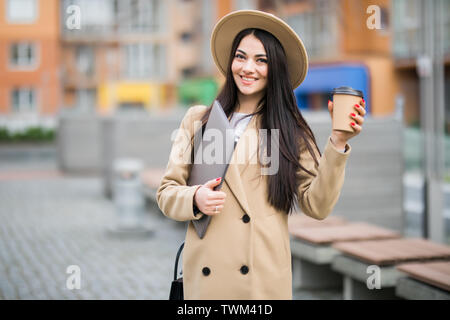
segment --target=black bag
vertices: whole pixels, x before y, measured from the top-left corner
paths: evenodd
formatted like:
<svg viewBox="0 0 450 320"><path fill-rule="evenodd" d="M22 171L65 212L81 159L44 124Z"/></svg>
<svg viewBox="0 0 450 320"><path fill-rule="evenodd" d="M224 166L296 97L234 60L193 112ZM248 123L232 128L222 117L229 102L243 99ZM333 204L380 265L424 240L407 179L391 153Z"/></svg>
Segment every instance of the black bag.
<svg viewBox="0 0 450 320"><path fill-rule="evenodd" d="M170 293L169 298L169 300L184 300L183 287L183 278L181 277L177 279L178 263L180 255L184 247L184 242L183 242L178 250L176 257L175 263L174 274L174 280L172 281Z"/></svg>

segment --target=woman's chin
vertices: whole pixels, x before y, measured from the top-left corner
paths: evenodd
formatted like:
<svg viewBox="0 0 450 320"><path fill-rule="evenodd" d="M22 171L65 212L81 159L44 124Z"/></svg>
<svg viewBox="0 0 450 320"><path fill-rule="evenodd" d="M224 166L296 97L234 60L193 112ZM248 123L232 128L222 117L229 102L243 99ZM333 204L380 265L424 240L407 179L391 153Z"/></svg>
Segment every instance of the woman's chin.
<svg viewBox="0 0 450 320"><path fill-rule="evenodd" d="M241 94L242 94L246 96L251 96L256 94L260 91L253 90L255 89L244 88L240 88L240 90Z"/></svg>

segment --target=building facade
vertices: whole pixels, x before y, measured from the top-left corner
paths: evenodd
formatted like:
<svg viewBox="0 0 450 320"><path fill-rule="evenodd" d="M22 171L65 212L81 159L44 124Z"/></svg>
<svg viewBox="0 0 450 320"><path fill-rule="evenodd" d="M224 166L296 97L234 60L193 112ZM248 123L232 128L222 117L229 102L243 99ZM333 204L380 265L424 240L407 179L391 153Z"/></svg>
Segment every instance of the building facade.
<svg viewBox="0 0 450 320"><path fill-rule="evenodd" d="M60 79L59 12L59 0L0 0L0 117L2 121L17 119L25 121L40 118L50 117L57 112L61 102L60 87Z"/></svg>
<svg viewBox="0 0 450 320"><path fill-rule="evenodd" d="M416 61L421 27L420 0L222 0L218 1L200 0L0 0L0 115L51 115L63 110L105 114L119 110L159 109L178 104L181 99L188 104L212 100L223 80L213 64L209 44L212 28L221 17L234 10L243 9L257 9L273 13L282 18L300 35L306 47L310 60L309 72L305 82L294 91L300 108L308 110L325 110L332 87L350 85L364 92L369 113L378 116L390 115L402 105L406 124L417 124L420 118L419 97L419 84ZM449 32L445 32L445 87L449 88ZM443 30L450 30L448 13L443 22ZM450 1L444 1L445 9L450 6ZM447 118L447 132L450 126Z"/></svg>
<svg viewBox="0 0 450 320"><path fill-rule="evenodd" d="M148 110L162 108L176 104L178 85L183 79L211 74L212 60L204 49L206 44L204 33L211 29L211 24L215 21L214 2L203 0L186 1L170 0L63 0L61 10L63 19L61 24L62 40L64 104L65 108L87 112L97 111L103 114L123 110ZM82 26L76 29L67 23L76 13L73 8L78 9L81 13Z"/></svg>

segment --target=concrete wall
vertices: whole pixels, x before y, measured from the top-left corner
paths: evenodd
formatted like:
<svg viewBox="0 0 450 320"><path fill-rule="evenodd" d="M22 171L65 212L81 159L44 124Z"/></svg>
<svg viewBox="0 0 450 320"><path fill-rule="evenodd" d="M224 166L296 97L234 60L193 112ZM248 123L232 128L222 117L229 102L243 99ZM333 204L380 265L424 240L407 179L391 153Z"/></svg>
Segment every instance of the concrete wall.
<svg viewBox="0 0 450 320"><path fill-rule="evenodd" d="M351 221L365 221L399 231L403 231L403 211L402 207L403 195L403 187L402 183L403 175L403 132L401 122L391 118L376 119L367 117L361 134L348 142L352 148L351 154L347 162L345 180L341 195L333 214L344 216ZM315 134L320 150L323 151L327 138L330 134L331 121L326 117L322 119L316 119L305 116Z"/></svg>
<svg viewBox="0 0 450 320"><path fill-rule="evenodd" d="M65 115L59 117L58 121L57 140L57 160L59 169L65 173L78 174L96 174L100 173L101 165L101 157L102 155L100 147L101 135L101 124L100 119L90 115Z"/></svg>

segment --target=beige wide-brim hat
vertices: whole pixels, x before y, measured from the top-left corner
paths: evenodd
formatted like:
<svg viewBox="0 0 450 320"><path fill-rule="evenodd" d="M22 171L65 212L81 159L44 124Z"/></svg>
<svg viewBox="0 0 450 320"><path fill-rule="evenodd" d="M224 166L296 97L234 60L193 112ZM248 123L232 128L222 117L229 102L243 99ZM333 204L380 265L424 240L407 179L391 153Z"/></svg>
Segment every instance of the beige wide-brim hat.
<svg viewBox="0 0 450 320"><path fill-rule="evenodd" d="M308 70L308 56L304 45L300 38L289 25L279 18L271 14L265 12L254 10L239 10L231 13L223 17L214 27L211 38L211 49L213 58L216 65L222 74L226 77L228 62L233 41L236 35L241 31L248 28L255 28L267 31L276 37L282 45L286 54L289 74L292 86L295 88L299 86L305 78Z"/></svg>

